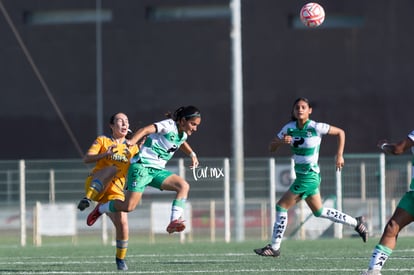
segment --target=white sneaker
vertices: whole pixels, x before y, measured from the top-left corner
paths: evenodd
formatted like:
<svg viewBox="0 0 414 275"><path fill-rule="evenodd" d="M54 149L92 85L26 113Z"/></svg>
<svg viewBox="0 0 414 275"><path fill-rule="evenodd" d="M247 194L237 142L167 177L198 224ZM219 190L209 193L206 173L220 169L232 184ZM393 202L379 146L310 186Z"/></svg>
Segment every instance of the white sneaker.
<svg viewBox="0 0 414 275"><path fill-rule="evenodd" d="M381 275L380 270L365 270L367 271L363 271L359 274L362 275Z"/></svg>

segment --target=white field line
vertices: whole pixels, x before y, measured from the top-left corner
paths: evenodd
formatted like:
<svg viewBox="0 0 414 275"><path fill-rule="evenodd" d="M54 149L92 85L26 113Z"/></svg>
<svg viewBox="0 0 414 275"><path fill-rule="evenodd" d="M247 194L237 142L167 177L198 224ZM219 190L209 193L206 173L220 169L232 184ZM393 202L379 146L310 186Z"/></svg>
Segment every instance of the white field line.
<svg viewBox="0 0 414 275"><path fill-rule="evenodd" d="M361 269L337 269L333 268L331 269L264 269L232 269L231 271L227 270L222 271L216 270L190 270L161 271L123 271L122 274L194 274L201 273L199 274L231 273L235 273L239 274L243 273L258 274L268 272L282 272L284 273L289 272L293 274L308 274L312 272L320 274L322 272L325 274L336 274L339 272L349 272L350 274L354 274L361 271ZM87 271L83 272L75 271L77 272L67 271L21 271L23 272L15 271L2 271L1 275L37 275L68 274L66 275L75 274L80 274L78 275L87 274L103 274L120 274L120 271ZM383 270L389 273L396 274L411 274L414 272L414 268L410 268L398 269L391 268Z"/></svg>
<svg viewBox="0 0 414 275"><path fill-rule="evenodd" d="M119 271L92 271L70 271L70 266L91 265L92 270L98 261L86 260L76 260L77 258L84 259L86 256L73 257L45 256L41 260L37 257L20 257L0 256L0 270L2 275L50 275L54 274L59 275L69 275L74 274L78 275L87 274L93 275L120 274ZM297 274L308 274L312 273L336 274L339 272L343 272L351 274L356 274L363 270L360 268L325 268L321 269L311 268L291 268L285 269L278 267L279 268L243 269L234 268L230 270L205 269L163 271L158 270L152 271L129 270L121 274L215 274L220 273L257 274L269 272L279 272ZM232 262L240 256L253 255L250 253L228 253L206 254L199 253L195 254L165 254L169 259L158 260L163 257L163 254L129 254L127 258L131 263L136 261L139 269L139 263L143 258L146 263L151 260L151 263L180 262L191 262L193 261L211 263ZM68 271L17 271L18 267L34 263L39 266L56 265L63 265ZM412 268L384 268L384 272L395 274L414 274L414 264ZM111 264L115 265L112 255L104 256L91 256L87 258L99 258L99 264ZM313 260L325 260L344 259L340 257L312 257ZM392 260L412 261L411 258L397 256L393 254ZM220 257L220 259L212 259L213 256ZM360 256L353 259L361 260ZM367 263L368 261L370 255L367 255Z"/></svg>

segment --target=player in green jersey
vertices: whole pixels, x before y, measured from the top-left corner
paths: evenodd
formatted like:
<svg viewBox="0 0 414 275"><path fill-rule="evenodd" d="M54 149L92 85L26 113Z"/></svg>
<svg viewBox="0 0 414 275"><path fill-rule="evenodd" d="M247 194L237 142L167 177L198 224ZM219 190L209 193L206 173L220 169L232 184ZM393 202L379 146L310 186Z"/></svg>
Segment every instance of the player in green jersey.
<svg viewBox="0 0 414 275"><path fill-rule="evenodd" d="M398 234L403 228L414 221L414 130L409 133L407 137L396 143L389 143L385 141L379 141L378 146L384 153L398 155L410 149L413 155L412 164L412 177L409 189L402 198L399 203L392 216L385 227L380 241L373 250L371 259L369 263L368 270L362 272L363 275L379 275L382 268L396 246Z"/></svg>
<svg viewBox="0 0 414 275"><path fill-rule="evenodd" d="M273 230L271 243L262 248L254 249L255 253L262 256L269 256L276 257L280 255L280 247L288 222L288 210L303 199L310 208L315 217L328 219L334 222L345 224L354 227L365 243L367 236L367 230L364 217L360 217L354 218L351 216L335 209L324 207L323 206L319 190L321 180L318 162L321 139L323 135L333 135L338 137L338 145L336 157L336 169L342 169L344 162L343 154L345 142L345 134L343 130L337 127L323 123L310 120L310 116L312 112L312 108L309 102L306 98L298 98L294 103L292 113L292 121L286 124L274 139L270 143L270 151L275 152L281 145L289 145L294 156L296 179L278 202L276 206L276 218Z"/></svg>
<svg viewBox="0 0 414 275"><path fill-rule="evenodd" d="M188 183L181 177L165 169L165 165L173 156L175 152L179 149L192 158L192 167L197 167L199 163L196 155L190 146L186 141L188 136L197 131L197 129L201 122L201 115L199 110L193 106L186 107L181 107L175 111L172 117L168 115L169 118L149 125L142 128L137 131L129 142L131 146L135 144L140 140L146 138L138 154L131 162L128 172L125 200L112 200L103 204L98 204L94 210L90 213L87 219L87 224L91 226L104 213L118 212L121 211L128 212L133 211L141 200L143 193L147 185L163 190L176 191L176 196L172 204L170 223L166 230L169 234L184 231L185 227L183 216L185 205L190 187Z"/></svg>

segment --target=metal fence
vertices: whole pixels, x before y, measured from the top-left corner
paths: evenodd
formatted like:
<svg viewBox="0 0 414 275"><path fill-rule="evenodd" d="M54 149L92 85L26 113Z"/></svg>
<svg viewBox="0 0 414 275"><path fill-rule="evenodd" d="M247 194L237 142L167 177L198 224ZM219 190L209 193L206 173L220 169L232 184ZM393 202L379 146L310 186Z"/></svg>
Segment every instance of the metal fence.
<svg viewBox="0 0 414 275"><path fill-rule="evenodd" d="M399 199L406 191L411 178L411 161L409 155L385 157L385 166L381 168L381 154L356 154L345 156L346 164L341 176L342 185L341 192L342 211L354 216L367 215L370 235L379 235L382 230L381 214L388 220ZM189 168L188 160L184 160L184 169L180 168L179 162L183 163L183 159L172 159L167 167L174 172L182 174L191 185L189 199L192 209L192 225L191 240L208 239L215 241L225 240L225 208L224 195L225 189L224 180L224 159L200 158L202 166L195 170ZM268 158L245 158L245 239L269 239L274 216L274 202L272 196L278 200L291 184L291 158L276 158L273 170ZM26 228L30 231L33 227L32 211L36 202L47 203L77 203L84 194L84 182L91 168L87 166L78 158L68 160L25 160L24 178L25 177ZM3 210L0 214L0 231L18 234L21 228L20 211L21 190L20 181L22 176L19 166L19 160L13 161L0 161L0 204ZM135 211L129 214L131 234L149 234L150 214L151 202L172 202L175 193L147 188L140 204ZM324 199L332 198L336 204L337 184L333 157L328 158L320 157L322 181L320 191ZM289 226L285 236L293 238L314 238L314 235L305 233L307 229L311 231L312 223L299 226L309 212L302 212L307 208L300 204L289 211ZM88 234L102 230L99 226L87 227L85 223L86 216L92 208L77 214L78 224L78 234ZM230 159L230 201L231 213L235 211L233 202L234 194L232 168ZM333 231L330 225L316 236L333 237ZM354 235L352 228L343 227L343 234L345 237ZM400 234L412 234L414 230L410 225ZM230 226L232 235L235 231L233 218ZM385 178L381 173L382 168L385 172ZM270 181L273 175L275 182ZM385 180L385 186L380 184Z"/></svg>

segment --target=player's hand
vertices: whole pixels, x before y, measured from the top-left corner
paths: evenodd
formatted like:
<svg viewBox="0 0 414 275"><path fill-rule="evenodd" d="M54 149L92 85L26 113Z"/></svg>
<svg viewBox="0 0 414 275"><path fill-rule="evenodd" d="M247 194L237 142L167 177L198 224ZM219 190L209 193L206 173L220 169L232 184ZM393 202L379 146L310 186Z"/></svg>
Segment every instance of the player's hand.
<svg viewBox="0 0 414 275"><path fill-rule="evenodd" d="M282 140L282 143L287 144L291 144L293 140L292 136L285 134Z"/></svg>
<svg viewBox="0 0 414 275"><path fill-rule="evenodd" d="M126 140L125 142L128 147L131 147L135 145L135 144L130 141L132 140Z"/></svg>
<svg viewBox="0 0 414 275"><path fill-rule="evenodd" d="M131 153L128 146L127 147L126 146L124 150L124 154L129 160Z"/></svg>
<svg viewBox="0 0 414 275"><path fill-rule="evenodd" d="M113 149L117 148L116 147L116 145L113 145L109 146L106 152L107 155L113 155L119 151Z"/></svg>
<svg viewBox="0 0 414 275"><path fill-rule="evenodd" d="M341 170L344 166L344 160L343 156L337 156L336 161L336 169L337 171L341 171Z"/></svg>
<svg viewBox="0 0 414 275"><path fill-rule="evenodd" d="M192 165L189 167L192 169L197 168L199 166L199 162L197 156L193 156L192 159Z"/></svg>

